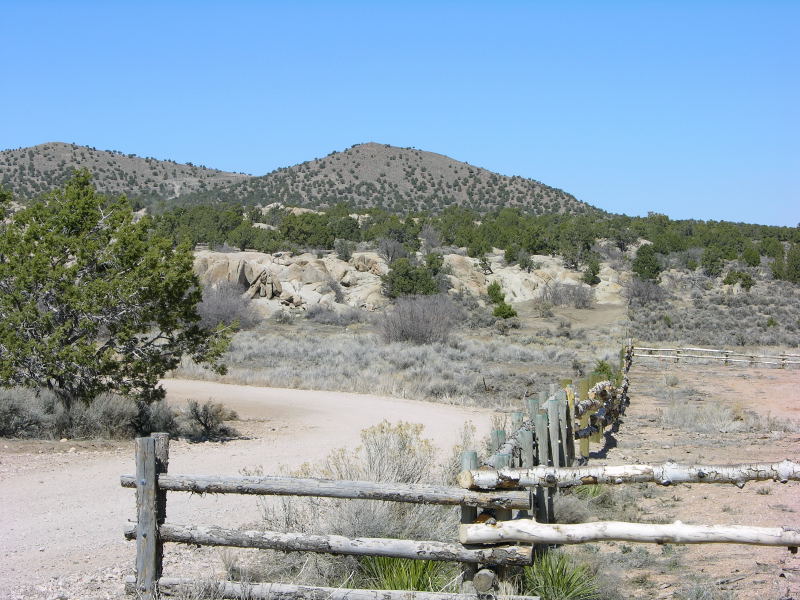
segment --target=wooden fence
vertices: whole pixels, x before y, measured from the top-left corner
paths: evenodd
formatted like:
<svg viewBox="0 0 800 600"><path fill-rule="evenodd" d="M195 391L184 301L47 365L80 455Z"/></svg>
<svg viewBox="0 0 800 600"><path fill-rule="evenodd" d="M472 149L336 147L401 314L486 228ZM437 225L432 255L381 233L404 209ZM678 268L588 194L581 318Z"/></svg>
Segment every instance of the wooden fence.
<svg viewBox="0 0 800 600"><path fill-rule="evenodd" d="M763 355L725 350L689 347L675 348L633 347L634 356L641 358L650 358L671 360L676 363L686 359L720 361L726 364L771 365L783 368L800 365L800 354L783 353L771 355Z"/></svg>
<svg viewBox="0 0 800 600"><path fill-rule="evenodd" d="M136 439L136 475L121 477L123 487L136 488L137 524L126 529L125 538L137 540L136 576L126 580L126 590L147 599L193 589L197 581L162 577L163 542L366 556L374 556L458 562L462 564L462 594L375 590L338 589L274 583L250 584L217 581L205 591L221 598L266 598L328 600L472 600L495 591L503 579L517 567L528 565L549 546L607 540L653 543L736 543L787 547L795 553L800 542L800 527L763 527L605 522L568 525L555 524L554 498L560 488L598 483L615 485L646 482L668 485L679 483L731 483L742 487L747 481L800 481L800 464L786 460L772 464L714 465L658 465L588 466L590 443L602 441L606 427L617 428L629 402L629 373L636 348L629 342L620 354L620 368L614 380L567 382L525 402L527 411L512 413L510 435L503 428L491 431L491 455L480 464L476 450L463 452L459 487L269 476L261 477L223 477L168 474L168 435L160 434ZM271 531L241 531L212 526L179 525L166 522L166 492L307 496L461 506L460 543L286 533Z"/></svg>
<svg viewBox="0 0 800 600"><path fill-rule="evenodd" d="M480 508L499 510L531 510L531 494L520 490L471 491L460 487L285 477L223 477L168 474L169 435L160 433L136 439L136 474L121 476L121 486L136 489L137 522L125 530L126 539L136 540L136 576L126 579L126 592L148 599L194 589L198 581L162 577L163 543L170 542L200 545L254 548L360 556L374 556L443 561L498 567L522 566L532 562L532 549L528 544L499 545L483 548L471 548L458 543L449 543L381 538L348 538L341 536L227 529L214 526L179 525L166 522L167 492L187 492L233 494L307 496L461 506L462 513ZM344 598L362 600L475 600L475 593L454 594L380 590L339 589L281 584L248 585L234 582L210 583L207 592L217 598ZM474 570L478 582L486 580L487 592L493 582L492 570Z"/></svg>

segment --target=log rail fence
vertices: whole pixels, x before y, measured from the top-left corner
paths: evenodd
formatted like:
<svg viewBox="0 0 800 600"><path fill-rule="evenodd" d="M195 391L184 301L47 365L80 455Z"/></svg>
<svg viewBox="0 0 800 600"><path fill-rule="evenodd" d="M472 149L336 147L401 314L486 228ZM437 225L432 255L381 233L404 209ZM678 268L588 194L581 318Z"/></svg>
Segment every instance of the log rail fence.
<svg viewBox="0 0 800 600"><path fill-rule="evenodd" d="M800 365L800 354L783 353L770 355L765 355L716 349L685 347L677 348L633 347L633 355L640 358L651 358L672 361L676 363L689 359L699 360L720 361L725 364L770 365L785 368Z"/></svg>
<svg viewBox="0 0 800 600"><path fill-rule="evenodd" d="M667 486L679 483L729 483L741 487L748 481L800 481L800 464L787 460L772 464L714 465L654 465L588 466L590 444L602 442L606 428L616 430L629 403L629 374L637 350L630 339L620 354L619 370L613 381L596 377L575 382L565 381L534 397L524 397L525 411L511 413L511 434L500 428L491 432L491 455L481 462L475 450L463 452L458 487L275 476L233 477L169 474L169 435L157 434L136 440L136 474L121 476L121 486L136 489L137 522L126 528L125 538L136 541L136 575L126 579L126 592L147 600L197 589L198 581L161 576L164 542L362 556L374 556L458 562L462 564L461 593L444 593L330 588L273 583L246 584L226 581L211 583L205 592L219 598L269 598L311 600L473 600L496 594L502 581L555 545L611 540L650 543L736 543L787 547L794 553L800 545L800 527L764 527L598 522L567 525L555 523L554 501L561 488L591 484L616 485L649 482ZM460 506L459 543L378 538L347 538L341 536L227 529L215 526L181 525L166 522L167 492L306 496ZM523 600L523 596L502 596L511 600Z"/></svg>

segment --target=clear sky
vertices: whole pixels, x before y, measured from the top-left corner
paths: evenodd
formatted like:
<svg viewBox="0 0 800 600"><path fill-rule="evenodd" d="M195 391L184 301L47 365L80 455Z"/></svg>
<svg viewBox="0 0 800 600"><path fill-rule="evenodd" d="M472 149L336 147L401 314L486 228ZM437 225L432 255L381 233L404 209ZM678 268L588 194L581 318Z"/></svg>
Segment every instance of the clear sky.
<svg viewBox="0 0 800 600"><path fill-rule="evenodd" d="M2 44L0 72L0 149L60 141L259 174L369 141L436 151L498 172L535 178L606 210L631 214L662 212L674 218L721 219L796 226L800 218L800 1L542 2L199 2L46 2L1 0Z"/></svg>

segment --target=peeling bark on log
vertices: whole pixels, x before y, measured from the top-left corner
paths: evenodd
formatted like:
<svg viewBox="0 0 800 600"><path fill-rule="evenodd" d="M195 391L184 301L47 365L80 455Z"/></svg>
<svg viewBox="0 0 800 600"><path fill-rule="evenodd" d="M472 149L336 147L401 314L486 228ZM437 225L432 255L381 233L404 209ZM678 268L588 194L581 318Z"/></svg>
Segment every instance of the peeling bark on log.
<svg viewBox="0 0 800 600"><path fill-rule="evenodd" d="M251 530L247 531L232 530L213 526L185 526L166 524L158 528L162 541L202 545L268 549L287 552L294 551L362 556L383 556L399 558L474 563L497 565L528 565L531 560L531 548L514 546L499 546L491 548L470 549L457 544L437 542L382 538L349 538L333 535L320 535ZM133 526L126 529L125 534L126 539L135 539L137 529Z"/></svg>
<svg viewBox="0 0 800 600"><path fill-rule="evenodd" d="M677 521L671 524L651 524L616 522L594 522L578 524L543 524L530 520L515 520L489 525L477 524L460 526L460 541L465 544L527 543L540 544L574 544L612 540L660 544L669 543L694 544L715 543L731 543L755 545L797 547L800 543L800 528L705 525L687 525Z"/></svg>
<svg viewBox="0 0 800 600"><path fill-rule="evenodd" d="M425 504L462 505L476 507L514 509L530 509L530 499L527 492L504 491L492 492L475 492L456 487L415 484L405 484L271 476L263 477L238 477L175 475L159 475L158 480L159 490L204 493L223 493L265 495L288 495L377 500ZM121 487L135 487L135 478L129 475L121 476Z"/></svg>
<svg viewBox="0 0 800 600"><path fill-rule="evenodd" d="M741 487L748 481L759 481L772 480L784 483L790 480L800 481L800 464L787 459L779 463L759 463L732 465L681 465L669 462L662 465L638 465L556 468L540 466L528 469L475 470L462 472L458 478L459 485L468 489L491 489L509 487L530 487L535 486L566 487L598 483L611 484L653 482L663 485L682 483L730 483Z"/></svg>
<svg viewBox="0 0 800 600"><path fill-rule="evenodd" d="M217 599L236 599L249 598L255 600L477 600L476 594L465 594L395 590L376 590L318 587L276 583L243 583L227 581L207 581L182 578L162 577L158 582L159 593L164 596L173 596L199 598L206 597ZM496 600L539 600L539 597L527 596L510 596L495 596ZM128 576L125 581L126 594L135 594L134 579Z"/></svg>

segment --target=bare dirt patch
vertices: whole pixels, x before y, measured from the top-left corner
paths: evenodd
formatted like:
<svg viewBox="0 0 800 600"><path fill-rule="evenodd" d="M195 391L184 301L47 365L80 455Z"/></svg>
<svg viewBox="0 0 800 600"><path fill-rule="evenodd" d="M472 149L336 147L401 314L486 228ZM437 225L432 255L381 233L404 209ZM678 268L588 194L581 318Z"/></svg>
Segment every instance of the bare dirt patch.
<svg viewBox="0 0 800 600"><path fill-rule="evenodd" d="M786 458L797 460L800 449L800 429L777 431L770 429L800 416L800 370L752 369L711 365L678 365L635 359L631 374L631 404L618 433L608 437L610 447L593 455L592 464L660 463L670 459L680 463L704 463L777 462ZM657 564L662 551L652 545L642 550L621 544L602 544L603 552L638 552L642 556L620 572L633 598L672 598L676 592L683 593L692 586L705 587L709 595L688 597L725 598L792 598L800 594L800 555L792 555L785 549L722 544L718 545L677 546L672 549L678 557L666 566ZM732 486L694 484L665 487L650 484L631 487L642 519L657 522L680 521L697 524L735 524L759 526L798 526L800 522L800 483L748 483L742 490ZM760 418L760 430L718 431L703 432L701 424L673 428L663 422L663 411L676 404L715 405L729 409L735 421L751 411Z"/></svg>

